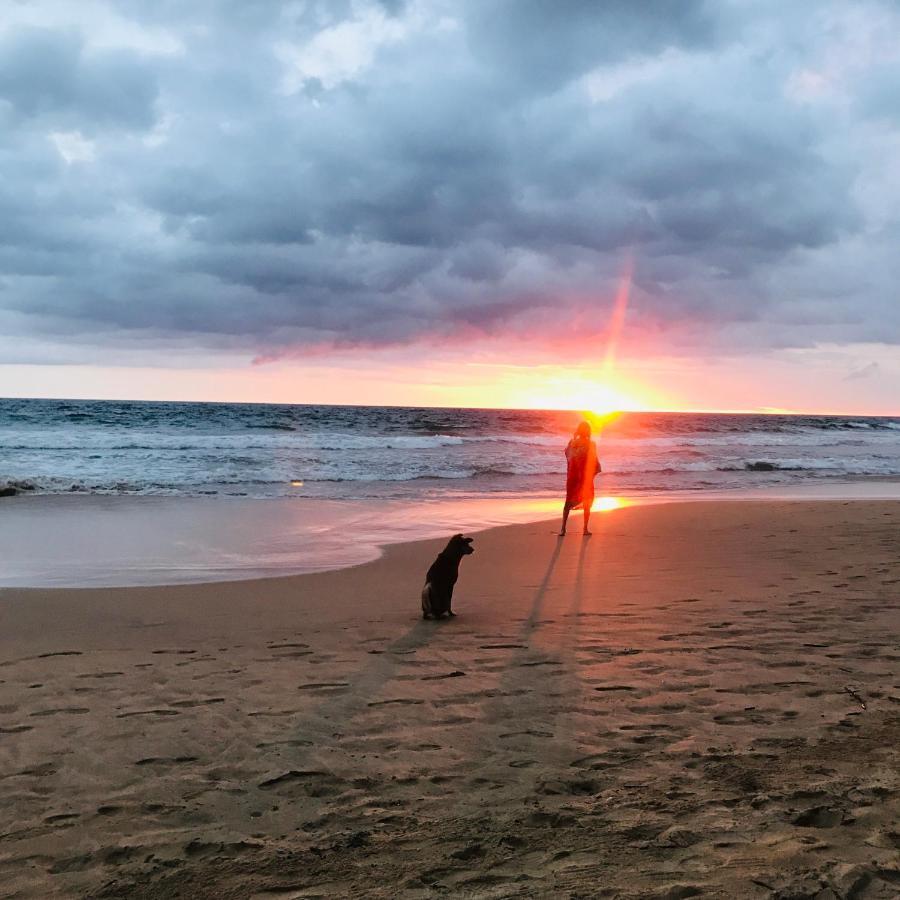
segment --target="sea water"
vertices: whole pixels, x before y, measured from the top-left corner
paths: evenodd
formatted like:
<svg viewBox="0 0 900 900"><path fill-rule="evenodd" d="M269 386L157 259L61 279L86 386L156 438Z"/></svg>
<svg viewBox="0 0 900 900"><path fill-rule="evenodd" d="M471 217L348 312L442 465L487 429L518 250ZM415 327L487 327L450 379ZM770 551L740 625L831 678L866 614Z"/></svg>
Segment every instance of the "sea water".
<svg viewBox="0 0 900 900"><path fill-rule="evenodd" d="M37 494L77 493L117 495L224 496L258 498L295 497L356 500L482 497L486 495L541 496L561 490L565 470L564 447L580 417L579 412L245 404L134 402L0 399L0 484ZM840 480L900 477L900 417L812 416L677 413L628 413L615 417L598 434L604 491L630 494L744 489Z"/></svg>
<svg viewBox="0 0 900 900"><path fill-rule="evenodd" d="M546 520L559 515L565 479L564 446L581 416L579 412L32 400L0 400L0 486L13 496L0 497L0 587L164 584L284 575L345 566L375 558L384 544L512 523ZM900 418L632 413L613 418L596 433L603 470L597 486L603 509L674 499L781 497L900 497Z"/></svg>

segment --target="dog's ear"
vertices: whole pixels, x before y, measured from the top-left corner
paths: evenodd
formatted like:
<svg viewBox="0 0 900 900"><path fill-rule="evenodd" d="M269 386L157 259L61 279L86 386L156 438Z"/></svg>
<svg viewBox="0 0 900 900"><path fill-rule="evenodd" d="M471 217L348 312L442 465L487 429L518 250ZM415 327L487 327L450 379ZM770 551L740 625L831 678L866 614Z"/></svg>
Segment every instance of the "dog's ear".
<svg viewBox="0 0 900 900"><path fill-rule="evenodd" d="M458 539L462 540L463 539L463 535L460 533L456 533L458 534L453 535L453 539Z"/></svg>
<svg viewBox="0 0 900 900"><path fill-rule="evenodd" d="M463 538L464 541L469 544L473 543L473 538L469 537L467 538Z"/></svg>

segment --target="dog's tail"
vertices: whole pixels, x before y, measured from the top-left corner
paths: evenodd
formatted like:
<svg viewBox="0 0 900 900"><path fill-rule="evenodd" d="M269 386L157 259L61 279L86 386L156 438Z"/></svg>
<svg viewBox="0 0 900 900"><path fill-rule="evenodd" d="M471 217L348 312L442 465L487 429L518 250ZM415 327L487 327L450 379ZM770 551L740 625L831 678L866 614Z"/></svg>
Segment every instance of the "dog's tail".
<svg viewBox="0 0 900 900"><path fill-rule="evenodd" d="M432 587L430 582L426 582L422 591L421 598L423 617L426 617L432 615Z"/></svg>

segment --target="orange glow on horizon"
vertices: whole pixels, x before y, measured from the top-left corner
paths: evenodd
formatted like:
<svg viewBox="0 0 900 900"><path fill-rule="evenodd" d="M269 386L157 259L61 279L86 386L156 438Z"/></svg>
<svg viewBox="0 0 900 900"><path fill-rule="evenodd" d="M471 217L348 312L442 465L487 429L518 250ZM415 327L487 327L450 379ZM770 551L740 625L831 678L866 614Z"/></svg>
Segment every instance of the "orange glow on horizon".
<svg viewBox="0 0 900 900"><path fill-rule="evenodd" d="M621 411L648 411L669 405L667 399L619 372L605 372L602 366L586 366L544 365L530 366L495 364L487 367L495 370L489 386L480 387L477 394L480 406L499 408L562 410L585 410L599 416ZM485 368L484 364L472 363L473 367Z"/></svg>
<svg viewBox="0 0 900 900"><path fill-rule="evenodd" d="M547 382L542 392L529 395L526 405L530 408L559 409L580 409L588 411L585 415L595 427L602 424L613 413L625 410L634 411L650 409L659 402L648 402L638 398L639 389L615 370L617 352L624 326L631 289L634 267L634 256L630 253L625 261L614 300L606 335L606 344L601 365L572 371L561 368Z"/></svg>
<svg viewBox="0 0 900 900"><path fill-rule="evenodd" d="M623 411L643 411L657 409L667 404L657 392L648 390L616 368L617 355L624 326L631 289L634 266L633 256L629 254L626 259L613 302L608 326L605 333L605 346L596 355L603 358L599 364L570 367L563 366L507 367L508 375L495 381L494 388L498 393L512 382L519 381L523 386L510 397L504 397L504 404L512 398L513 404L522 408L571 410L576 409L585 410L585 416L595 428L603 424L611 414ZM530 381L539 383L527 389L523 384Z"/></svg>

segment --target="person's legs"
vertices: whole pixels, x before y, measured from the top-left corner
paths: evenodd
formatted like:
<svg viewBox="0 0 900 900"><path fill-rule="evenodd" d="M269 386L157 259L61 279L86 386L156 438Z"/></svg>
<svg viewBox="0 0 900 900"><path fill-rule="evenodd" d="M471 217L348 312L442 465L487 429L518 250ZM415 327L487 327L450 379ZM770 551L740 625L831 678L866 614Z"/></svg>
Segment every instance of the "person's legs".
<svg viewBox="0 0 900 900"><path fill-rule="evenodd" d="M593 497L586 497L583 507L584 523L584 529L583 533L586 535L590 535L589 524L593 499Z"/></svg>
<svg viewBox="0 0 900 900"><path fill-rule="evenodd" d="M560 536L564 536L566 533L566 528L567 522L571 509L570 504L566 503L564 505L562 521L561 529L559 533Z"/></svg>

